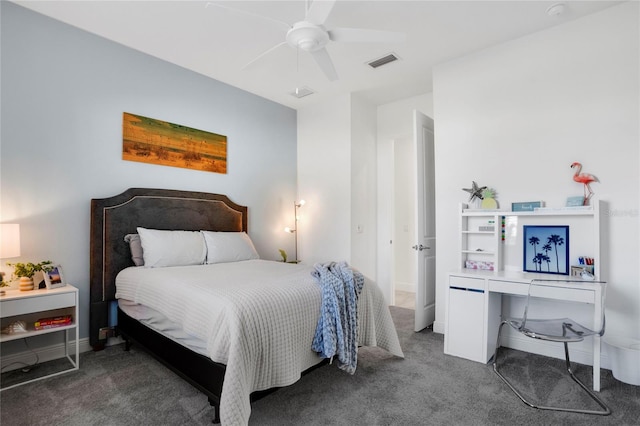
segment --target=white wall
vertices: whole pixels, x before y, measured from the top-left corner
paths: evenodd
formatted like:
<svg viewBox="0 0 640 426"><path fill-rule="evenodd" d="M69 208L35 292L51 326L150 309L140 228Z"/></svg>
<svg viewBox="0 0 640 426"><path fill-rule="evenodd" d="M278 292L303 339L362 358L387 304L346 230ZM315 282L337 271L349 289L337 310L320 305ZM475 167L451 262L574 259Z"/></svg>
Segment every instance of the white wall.
<svg viewBox="0 0 640 426"><path fill-rule="evenodd" d="M312 265L317 262L338 261L351 262L351 216L352 212L351 195L351 96L345 95L326 102L300 109L298 113L298 144L297 148L298 180L298 196L307 202L300 211L299 234L299 257L304 263Z"/></svg>
<svg viewBox="0 0 640 426"><path fill-rule="evenodd" d="M307 264L330 261L345 261L371 279L376 280L376 155L376 107L355 95L346 95L329 101L303 108L298 111L298 185L299 197L308 201L304 208L304 215L299 224L300 259Z"/></svg>
<svg viewBox="0 0 640 426"><path fill-rule="evenodd" d="M639 15L637 2L628 2L595 14L440 65L434 71L434 108L435 112L437 224L439 247L437 262L437 322L444 322L446 274L457 267L457 204L467 200L467 194L460 189L469 186L472 180L497 189L499 204L507 209L515 201L544 200L548 206L563 206L567 196L580 195L583 187L572 180L571 162L583 162L585 172L594 173L601 181L592 185L597 197L608 202L610 210L603 223L603 261L608 263L605 273L609 283L606 306L608 333L639 337L640 311L639 241L640 181L638 171L640 163L639 136Z"/></svg>
<svg viewBox="0 0 640 426"><path fill-rule="evenodd" d="M352 94L351 101L351 204L352 208L351 221L351 264L366 276L376 281L376 201L377 197L376 190L377 180L376 165L376 107Z"/></svg>
<svg viewBox="0 0 640 426"><path fill-rule="evenodd" d="M291 109L151 57L45 17L8 2L1 2L2 61L1 66L2 109L1 114L1 222L20 222L22 234L22 257L14 260L35 261L50 259L61 264L66 280L80 288L80 336L88 336L89 300L89 246L90 200L117 194L131 187L169 188L227 194L235 202L249 206L249 232L262 258L279 259L278 247L293 252L293 239L281 230L291 225L296 183L296 112ZM122 115L125 111L226 135L228 139L228 174L219 174L126 161L122 160Z"/></svg>

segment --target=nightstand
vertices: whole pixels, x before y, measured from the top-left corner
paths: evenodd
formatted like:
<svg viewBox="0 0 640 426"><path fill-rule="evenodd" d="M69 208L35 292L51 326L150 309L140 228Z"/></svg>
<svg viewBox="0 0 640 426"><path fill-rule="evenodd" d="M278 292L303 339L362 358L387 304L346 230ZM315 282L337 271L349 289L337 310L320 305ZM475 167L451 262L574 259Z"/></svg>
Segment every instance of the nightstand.
<svg viewBox="0 0 640 426"><path fill-rule="evenodd" d="M71 362L71 368L22 382L0 389L2 391L24 384L73 371L79 369L79 328L78 289L70 284L59 288L22 291L15 289L6 290L6 295L0 296L0 315L1 329L16 321L24 321L27 326L27 330L23 332L18 332L11 334L0 334L0 343L46 334L64 332L65 357ZM70 324L36 330L35 323L39 319L64 316L71 315L72 319ZM72 358L69 348L69 335L75 331L75 358Z"/></svg>

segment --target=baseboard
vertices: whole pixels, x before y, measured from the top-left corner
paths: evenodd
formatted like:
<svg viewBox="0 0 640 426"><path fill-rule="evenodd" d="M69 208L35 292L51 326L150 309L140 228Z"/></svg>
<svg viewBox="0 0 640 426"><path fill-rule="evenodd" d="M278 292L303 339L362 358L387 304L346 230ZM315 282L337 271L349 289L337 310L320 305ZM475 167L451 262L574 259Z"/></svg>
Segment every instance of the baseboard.
<svg viewBox="0 0 640 426"><path fill-rule="evenodd" d="M0 366L4 372L22 368L26 365L32 365L36 360L36 354L38 363L42 363L65 357L65 346L63 342L58 344L25 351L0 357ZM79 352L81 353L93 350L87 337L79 340ZM68 341L68 352L73 355L75 354L75 340Z"/></svg>
<svg viewBox="0 0 640 426"><path fill-rule="evenodd" d="M564 346L563 344L517 336L504 336L501 340L503 339L502 346L508 347L514 349L550 357L564 360ZM570 357L570 361L585 365L593 365L593 353L589 350L583 348L577 347L577 344L569 344ZM602 369L611 370L609 356L602 350L600 360Z"/></svg>

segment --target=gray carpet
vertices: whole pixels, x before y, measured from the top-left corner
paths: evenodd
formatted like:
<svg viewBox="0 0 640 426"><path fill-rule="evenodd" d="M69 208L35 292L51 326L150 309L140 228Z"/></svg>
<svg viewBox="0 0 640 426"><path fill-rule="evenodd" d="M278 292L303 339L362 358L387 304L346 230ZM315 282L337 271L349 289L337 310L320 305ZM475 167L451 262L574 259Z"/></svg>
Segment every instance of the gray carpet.
<svg viewBox="0 0 640 426"><path fill-rule="evenodd" d="M499 379L490 366L443 355L443 336L427 330L417 333L412 332L413 311L391 307L406 359L398 359L377 348L361 348L356 375L350 376L331 365L316 369L296 383L269 395L252 404L251 425L588 425L640 425L640 387L628 385L615 380L609 371L603 371L601 397L612 407L613 415L606 417L540 411L524 406ZM169 371L135 345L130 352L124 352L121 347L110 347L103 351L83 353L79 371L0 392L0 422L3 426L30 425L210 425L214 413L205 396ZM582 397L563 371L564 362L508 349L501 352L505 365L505 372L531 396L546 400L586 405L596 409L596 404ZM591 383L591 367L575 366L576 374L587 383ZM537 391L525 384L531 376L537 376L541 384ZM22 372L2 374L3 386ZM50 368L44 364L34 370ZM537 374L550 369L551 373Z"/></svg>

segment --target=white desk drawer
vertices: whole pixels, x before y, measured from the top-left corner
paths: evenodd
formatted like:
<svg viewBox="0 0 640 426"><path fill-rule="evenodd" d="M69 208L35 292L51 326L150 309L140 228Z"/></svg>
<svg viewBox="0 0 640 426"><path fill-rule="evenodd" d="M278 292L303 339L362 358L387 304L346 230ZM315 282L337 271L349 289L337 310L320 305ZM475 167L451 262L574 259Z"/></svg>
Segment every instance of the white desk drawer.
<svg viewBox="0 0 640 426"><path fill-rule="evenodd" d="M49 294L45 296L40 296L7 300L2 301L0 307L0 313L3 318L30 313L75 306L75 292L55 294Z"/></svg>
<svg viewBox="0 0 640 426"><path fill-rule="evenodd" d="M524 283L508 281L490 280L488 282L489 291L491 292L508 294L513 295L520 295L527 296L529 289L529 283Z"/></svg>
<svg viewBox="0 0 640 426"><path fill-rule="evenodd" d="M451 275L449 279L449 287L455 287L463 289L468 289L485 291L485 280L478 278L471 278L455 276Z"/></svg>
<svg viewBox="0 0 640 426"><path fill-rule="evenodd" d="M548 284L550 285L535 285L535 292L531 295L535 297L559 300L563 301L578 302L593 304L595 303L595 292L590 288L579 289L574 286L571 289L561 285ZM529 289L529 283L523 283L494 280L489 280L488 286L490 292L527 296Z"/></svg>

